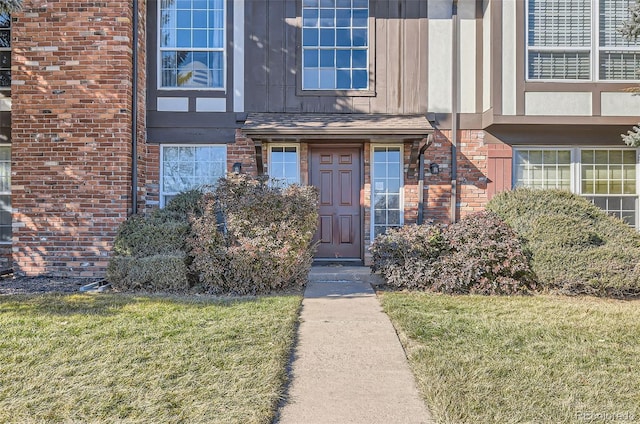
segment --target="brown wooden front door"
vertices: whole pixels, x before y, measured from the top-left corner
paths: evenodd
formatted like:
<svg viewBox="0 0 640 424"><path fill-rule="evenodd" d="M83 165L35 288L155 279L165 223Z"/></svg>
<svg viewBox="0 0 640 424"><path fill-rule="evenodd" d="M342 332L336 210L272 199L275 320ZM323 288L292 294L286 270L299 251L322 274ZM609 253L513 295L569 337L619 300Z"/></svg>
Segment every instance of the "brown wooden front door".
<svg viewBox="0 0 640 424"><path fill-rule="evenodd" d="M357 147L319 147L311 149L310 174L310 183L319 189L319 225L314 240L319 241L317 249L316 258L321 259L361 259L361 205L360 201L361 183L361 149Z"/></svg>

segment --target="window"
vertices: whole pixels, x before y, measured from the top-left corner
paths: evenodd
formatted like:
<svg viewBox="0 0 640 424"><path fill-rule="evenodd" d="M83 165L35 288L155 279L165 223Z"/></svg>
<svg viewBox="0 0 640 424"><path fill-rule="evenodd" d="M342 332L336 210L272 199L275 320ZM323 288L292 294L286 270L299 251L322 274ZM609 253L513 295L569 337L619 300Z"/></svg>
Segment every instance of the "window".
<svg viewBox="0 0 640 424"><path fill-rule="evenodd" d="M634 80L639 78L637 71L640 64L640 43L624 39L616 30L629 15L629 7L637 0L528 0L527 17L527 31L528 47L527 58L527 75L530 80Z"/></svg>
<svg viewBox="0 0 640 424"><path fill-rule="evenodd" d="M303 71L302 90L365 90L369 87L368 64L368 23L369 15L368 0L303 0L302 21L303 21L302 38Z"/></svg>
<svg viewBox="0 0 640 424"><path fill-rule="evenodd" d="M9 145L0 145L0 243L10 243L12 235L12 219L11 196L11 153Z"/></svg>
<svg viewBox="0 0 640 424"><path fill-rule="evenodd" d="M11 19L9 14L0 14L0 91L10 90L11 84Z"/></svg>
<svg viewBox="0 0 640 424"><path fill-rule="evenodd" d="M559 149L532 149L523 148L515 151L514 157L515 165L514 185L536 188L556 188L569 190L582 195L610 214L622 219L634 227L638 226L637 162L635 149L613 149L591 148Z"/></svg>
<svg viewBox="0 0 640 424"><path fill-rule="evenodd" d="M214 184L226 174L226 145L200 145L196 146L174 145L163 145L161 151L161 206L163 206L177 194L183 191Z"/></svg>
<svg viewBox="0 0 640 424"><path fill-rule="evenodd" d="M400 227L403 223L403 211L401 195L401 188L403 184L402 177L402 152L400 147L374 146L373 151L372 176L372 205L373 211L372 215L373 237L383 234L388 227Z"/></svg>
<svg viewBox="0 0 640 424"><path fill-rule="evenodd" d="M581 183L581 193L597 205L609 213L622 219L631 225L636 226L637 218L636 163L636 150L603 150L585 149L580 152Z"/></svg>
<svg viewBox="0 0 640 424"><path fill-rule="evenodd" d="M225 19L224 0L160 0L159 31L160 68L159 88L206 89L224 89L225 51Z"/></svg>
<svg viewBox="0 0 640 424"><path fill-rule="evenodd" d="M274 179L286 185L293 184L299 184L300 180L298 146L286 145L279 146L275 145L270 147L269 166L269 176Z"/></svg>
<svg viewBox="0 0 640 424"><path fill-rule="evenodd" d="M571 150L519 150L516 154L516 179L520 185L533 188L539 188L543 189L552 188L570 190L571 186Z"/></svg>

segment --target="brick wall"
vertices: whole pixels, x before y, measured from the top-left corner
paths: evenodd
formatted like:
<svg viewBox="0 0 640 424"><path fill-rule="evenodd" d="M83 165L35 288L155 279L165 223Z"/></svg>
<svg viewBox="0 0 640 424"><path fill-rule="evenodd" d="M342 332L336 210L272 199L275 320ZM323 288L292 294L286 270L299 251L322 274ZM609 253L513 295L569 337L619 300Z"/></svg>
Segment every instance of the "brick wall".
<svg viewBox="0 0 640 424"><path fill-rule="evenodd" d="M242 164L242 172L251 175L256 176L257 172L255 150L255 145L252 139L245 136L241 129L236 129L235 142L227 146L227 161L228 167L227 171L231 173L233 164L238 162ZM266 149L263 149L263 164L266 164Z"/></svg>
<svg viewBox="0 0 640 424"><path fill-rule="evenodd" d="M508 161L510 161L510 147L505 145L487 144L484 139L484 130L463 130L458 132L457 171L457 190L456 213L457 219L474 212L483 210L491 195L491 190L497 183L490 177L494 172L490 158L494 157L496 152L506 152L503 156L509 156ZM439 222L446 223L450 221L451 196L451 131L435 131L433 144L425 152L425 218ZM438 163L441 172L437 175L429 174L429 167L430 163ZM502 184L500 188L505 189L510 183L510 176L506 185Z"/></svg>
<svg viewBox="0 0 640 424"><path fill-rule="evenodd" d="M131 0L103 1L27 0L23 11L13 16L12 119L12 199L14 211L13 246L14 267L18 272L30 275L43 274L81 276L97 276L104 271L118 224L125 219L131 209L132 5ZM137 110L144 111L142 98ZM146 149L143 141L139 153ZM139 134L143 134L144 128L138 127Z"/></svg>

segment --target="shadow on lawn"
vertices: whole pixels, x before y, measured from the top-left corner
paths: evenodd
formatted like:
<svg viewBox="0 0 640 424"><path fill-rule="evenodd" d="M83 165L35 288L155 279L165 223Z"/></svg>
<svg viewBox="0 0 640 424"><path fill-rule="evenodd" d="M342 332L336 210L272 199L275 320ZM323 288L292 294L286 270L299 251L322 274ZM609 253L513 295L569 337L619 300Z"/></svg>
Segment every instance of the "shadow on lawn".
<svg viewBox="0 0 640 424"><path fill-rule="evenodd" d="M28 315L98 315L102 316L115 315L121 313L122 309L129 306L147 306L152 305L163 308L179 308L187 306L191 308L205 308L213 306L227 307L249 302L258 302L263 297L232 297L224 298L209 296L188 296L148 294L129 294L118 293L114 294L52 294L0 296L0 314L6 313Z"/></svg>

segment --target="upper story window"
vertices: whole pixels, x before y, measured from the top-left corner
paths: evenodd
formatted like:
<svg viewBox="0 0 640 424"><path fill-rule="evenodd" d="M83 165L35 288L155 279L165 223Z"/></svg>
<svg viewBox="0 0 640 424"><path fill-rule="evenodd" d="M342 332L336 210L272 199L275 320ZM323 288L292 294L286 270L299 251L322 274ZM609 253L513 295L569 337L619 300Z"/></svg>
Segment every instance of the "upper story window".
<svg viewBox="0 0 640 424"><path fill-rule="evenodd" d="M9 14L0 14L0 90L10 90L11 84L11 19Z"/></svg>
<svg viewBox="0 0 640 424"><path fill-rule="evenodd" d="M640 79L640 43L624 39L617 29L629 16L629 8L637 0L528 0L527 17L527 76L529 80L581 80L626 81Z"/></svg>
<svg viewBox="0 0 640 424"><path fill-rule="evenodd" d="M224 89L225 83L225 15L224 0L161 0L159 15L159 32L160 69L159 88L202 89Z"/></svg>
<svg viewBox="0 0 640 424"><path fill-rule="evenodd" d="M368 0L303 0L302 19L303 23L302 38L303 69L302 90L365 90L369 88L368 62L369 12Z"/></svg>

